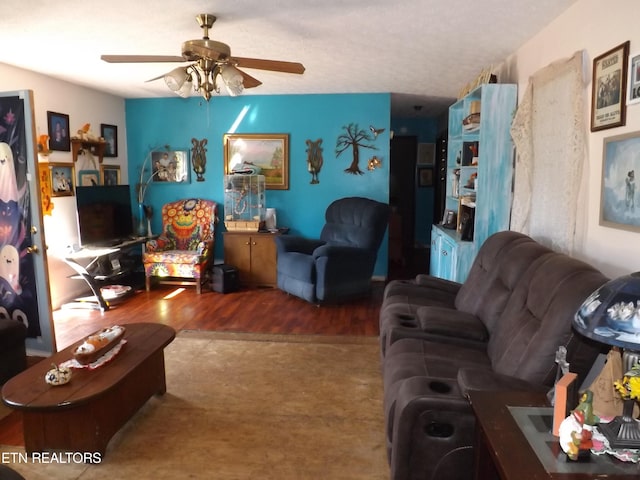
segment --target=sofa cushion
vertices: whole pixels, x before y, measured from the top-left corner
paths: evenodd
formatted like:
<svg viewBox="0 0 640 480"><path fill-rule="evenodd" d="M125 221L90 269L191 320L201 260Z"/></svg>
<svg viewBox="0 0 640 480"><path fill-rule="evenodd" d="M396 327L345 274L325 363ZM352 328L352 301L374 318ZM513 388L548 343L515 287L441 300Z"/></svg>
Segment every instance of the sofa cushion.
<svg viewBox="0 0 640 480"><path fill-rule="evenodd" d="M316 275L315 262L312 256L296 252L291 252L278 258L278 272L286 272L286 275L306 283L315 283L316 279Z"/></svg>
<svg viewBox="0 0 640 480"><path fill-rule="evenodd" d="M608 280L604 275L588 264L562 254L550 252L533 262L510 297L508 303L498 321L499 326L491 334L487 349L494 370L499 373L516 377L532 383L545 384L551 387L555 374L556 366L554 361L556 352L560 345L566 345L571 335L572 317L586 297Z"/></svg>
<svg viewBox="0 0 640 480"><path fill-rule="evenodd" d="M477 315L490 333L494 328L496 321L501 315L512 292L521 280L524 273L535 260L551 251L526 235L511 231L505 231L496 234L487 239L480 250L473 264L467 279L460 289L455 301L455 308Z"/></svg>

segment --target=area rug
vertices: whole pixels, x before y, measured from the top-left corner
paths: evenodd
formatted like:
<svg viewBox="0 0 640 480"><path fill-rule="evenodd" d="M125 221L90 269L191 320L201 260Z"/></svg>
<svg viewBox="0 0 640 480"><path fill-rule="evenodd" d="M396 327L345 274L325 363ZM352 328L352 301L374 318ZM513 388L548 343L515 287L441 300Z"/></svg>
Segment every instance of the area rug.
<svg viewBox="0 0 640 480"><path fill-rule="evenodd" d="M71 479L88 480L126 478L163 480L176 478L234 480L257 478L285 480L323 479L374 480L388 478L384 439L381 379L377 339L371 337L229 334L210 332L184 331L166 348L167 394L153 398L113 437L100 464L49 462L20 461L21 447L0 446L2 461L30 480L51 479Z"/></svg>

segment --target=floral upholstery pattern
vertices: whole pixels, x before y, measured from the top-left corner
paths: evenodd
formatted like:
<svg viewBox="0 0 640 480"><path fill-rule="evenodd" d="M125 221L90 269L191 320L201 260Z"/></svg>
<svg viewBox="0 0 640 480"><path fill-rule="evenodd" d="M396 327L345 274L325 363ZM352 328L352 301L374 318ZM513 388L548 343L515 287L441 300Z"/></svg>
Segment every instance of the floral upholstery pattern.
<svg viewBox="0 0 640 480"><path fill-rule="evenodd" d="M157 277L161 280L170 280L175 284L177 279L182 279L176 283L192 283L196 285L197 292L201 294L201 286L213 254L215 238L215 228L217 224L217 203L210 200L190 198L168 203L163 206L162 211L163 232L157 239L147 241L143 258L147 292L150 288L152 277Z"/></svg>

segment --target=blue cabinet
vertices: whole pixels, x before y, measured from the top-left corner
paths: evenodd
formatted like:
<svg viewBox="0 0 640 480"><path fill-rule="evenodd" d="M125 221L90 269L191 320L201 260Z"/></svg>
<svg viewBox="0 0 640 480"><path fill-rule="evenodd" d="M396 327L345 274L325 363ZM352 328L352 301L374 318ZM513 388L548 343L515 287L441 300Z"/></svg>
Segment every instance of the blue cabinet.
<svg viewBox="0 0 640 480"><path fill-rule="evenodd" d="M457 234L455 230L446 229L439 225L433 225L432 230L432 237L430 263L430 274L437 277L459 282L463 282L467 275L469 267L475 255L475 251L472 242L459 242Z"/></svg>
<svg viewBox="0 0 640 480"><path fill-rule="evenodd" d="M477 88L449 108L447 164L447 175L445 209L455 212L457 217L456 229L449 230L434 224L433 231L430 274L438 277L460 282L465 280L479 248L489 236L496 232L508 229L511 209L514 154L514 147L509 130L516 110L517 96L517 86L510 84L486 84Z"/></svg>

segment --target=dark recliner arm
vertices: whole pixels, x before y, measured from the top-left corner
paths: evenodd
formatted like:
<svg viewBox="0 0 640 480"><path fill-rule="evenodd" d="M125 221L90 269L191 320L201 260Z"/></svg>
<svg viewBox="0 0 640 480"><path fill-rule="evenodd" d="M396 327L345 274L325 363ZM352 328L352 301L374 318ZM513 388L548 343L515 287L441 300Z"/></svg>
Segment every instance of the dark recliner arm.
<svg viewBox="0 0 640 480"><path fill-rule="evenodd" d="M458 371L457 380L458 386L462 395L466 397L470 391L534 391L547 392L549 387L542 385L537 385L518 378L507 375L497 373L492 370L479 368L469 367L467 368L462 368Z"/></svg>
<svg viewBox="0 0 640 480"><path fill-rule="evenodd" d="M329 257L333 260L361 261L365 259L370 259L372 255L370 251L357 247L325 244L318 247L313 251L313 256L315 260L321 257Z"/></svg>
<svg viewBox="0 0 640 480"><path fill-rule="evenodd" d="M324 240L310 239L299 236L283 235L275 236L275 241L278 253L283 253L292 252L303 253L308 255L312 255L315 249L325 244Z"/></svg>

